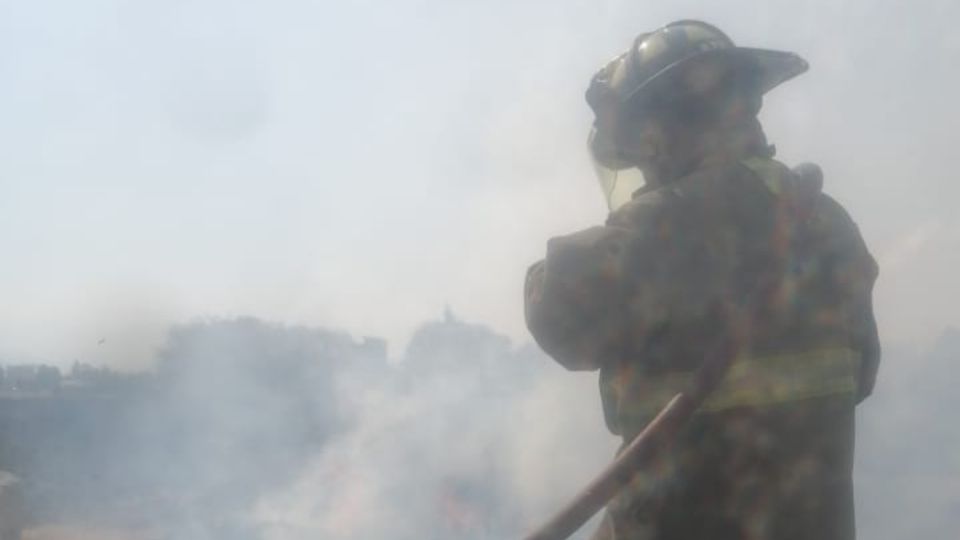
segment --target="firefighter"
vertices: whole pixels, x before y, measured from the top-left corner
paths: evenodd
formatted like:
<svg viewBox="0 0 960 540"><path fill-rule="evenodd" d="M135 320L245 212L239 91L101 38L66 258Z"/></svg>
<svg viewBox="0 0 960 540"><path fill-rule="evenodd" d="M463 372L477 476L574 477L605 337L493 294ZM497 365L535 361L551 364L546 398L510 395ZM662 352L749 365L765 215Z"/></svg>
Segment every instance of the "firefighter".
<svg viewBox="0 0 960 540"><path fill-rule="evenodd" d="M871 297L878 269L856 226L841 205L821 191L823 179L818 166L808 164L791 169L777 160L757 118L765 92L807 70L806 62L793 53L737 47L722 31L704 22L683 19L637 37L629 49L602 68L591 81L585 98L596 116L588 145L611 211L605 225L550 239L545 259L529 268L525 286L525 313L528 327L541 348L570 370L599 370L600 396L607 427L628 444L675 393L684 390L709 349L736 334L738 354L726 374L673 446L610 503L597 537L616 540L785 539L849 540L855 537L852 482L855 405L872 392L880 353ZM735 321L731 313L751 314Z"/></svg>

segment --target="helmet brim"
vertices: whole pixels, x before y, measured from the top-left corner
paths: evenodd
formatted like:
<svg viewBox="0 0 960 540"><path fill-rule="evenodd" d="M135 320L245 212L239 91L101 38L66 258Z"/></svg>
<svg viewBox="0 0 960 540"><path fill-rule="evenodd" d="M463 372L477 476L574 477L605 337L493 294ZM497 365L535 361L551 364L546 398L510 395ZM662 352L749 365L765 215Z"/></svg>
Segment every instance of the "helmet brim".
<svg viewBox="0 0 960 540"><path fill-rule="evenodd" d="M726 47L700 52L677 61L665 67L631 91L621 94L623 101L633 104L644 101L649 97L667 95L675 95L679 89L670 87L676 84L677 77L698 65L723 65L735 70L739 70L746 76L752 77L760 93L765 94L777 86L809 70L809 64L796 53L766 49L739 47Z"/></svg>

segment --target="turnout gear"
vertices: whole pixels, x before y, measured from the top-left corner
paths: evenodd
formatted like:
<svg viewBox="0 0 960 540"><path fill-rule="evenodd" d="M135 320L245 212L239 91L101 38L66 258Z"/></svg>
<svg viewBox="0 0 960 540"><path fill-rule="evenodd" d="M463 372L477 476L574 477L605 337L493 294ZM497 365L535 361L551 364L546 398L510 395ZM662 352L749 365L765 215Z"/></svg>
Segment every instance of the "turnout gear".
<svg viewBox="0 0 960 540"><path fill-rule="evenodd" d="M723 383L705 405L704 410L778 404L839 394L863 397L872 389L878 358L876 331L869 299L878 270L854 223L838 204L820 191L820 169L807 164L794 172L771 158L749 158L728 166L700 172L660 188L639 193L635 199L610 216L606 225L550 240L546 259L530 267L526 285L526 317L529 328L542 348L569 369L601 369L601 391L608 424L615 433L637 430L684 386L697 364L706 335L700 327L721 295L740 296L765 273L781 272L780 285L769 295L766 328L754 330L755 349L736 359Z"/></svg>
<svg viewBox="0 0 960 540"><path fill-rule="evenodd" d="M800 174L769 158L753 158L701 171L656 189L644 191L609 217L606 225L550 240L546 259L530 267L525 288L527 325L542 348L568 369L600 370L601 399L608 428L629 443L699 368L705 345L716 340L715 329L725 327L713 308L718 302L741 299L764 275L776 274L778 286L760 297L762 318L750 331L749 342L674 446L675 450L637 478L608 508L607 527L614 540L712 538L722 540L746 537L851 540L853 536L852 475L853 407L873 386L880 349L869 299L878 270L854 223L838 203L820 192L818 174Z"/></svg>

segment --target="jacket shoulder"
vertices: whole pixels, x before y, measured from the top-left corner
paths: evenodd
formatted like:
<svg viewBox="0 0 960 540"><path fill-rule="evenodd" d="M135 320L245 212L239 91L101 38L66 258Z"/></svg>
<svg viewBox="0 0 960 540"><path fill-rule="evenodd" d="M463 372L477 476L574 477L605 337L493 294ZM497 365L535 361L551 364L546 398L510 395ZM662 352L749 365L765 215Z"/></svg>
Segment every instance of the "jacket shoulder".
<svg viewBox="0 0 960 540"><path fill-rule="evenodd" d="M658 220L721 214L768 206L771 196L761 177L748 167L738 161L702 169L668 184L653 189L638 191L631 200L610 215L606 224L634 229L655 226Z"/></svg>

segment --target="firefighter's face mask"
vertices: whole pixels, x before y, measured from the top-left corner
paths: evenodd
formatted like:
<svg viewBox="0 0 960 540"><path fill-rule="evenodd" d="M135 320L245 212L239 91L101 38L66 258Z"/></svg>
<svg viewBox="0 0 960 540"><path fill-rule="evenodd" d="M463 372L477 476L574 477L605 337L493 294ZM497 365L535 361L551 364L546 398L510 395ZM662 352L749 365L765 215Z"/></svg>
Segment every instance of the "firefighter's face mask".
<svg viewBox="0 0 960 540"><path fill-rule="evenodd" d="M634 118L615 117L606 119L598 118L588 138L588 147L593 165L610 211L614 211L630 200L634 192L646 184L642 169L656 157L660 142L658 124L652 120L644 121Z"/></svg>

